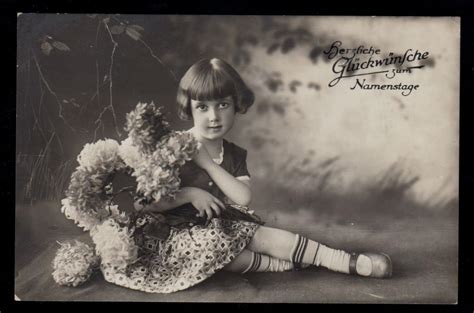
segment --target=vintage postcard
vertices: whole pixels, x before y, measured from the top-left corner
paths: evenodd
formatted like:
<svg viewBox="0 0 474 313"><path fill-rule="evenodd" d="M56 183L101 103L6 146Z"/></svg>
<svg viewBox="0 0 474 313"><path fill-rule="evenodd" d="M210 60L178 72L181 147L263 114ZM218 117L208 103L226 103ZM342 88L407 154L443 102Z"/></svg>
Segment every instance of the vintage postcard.
<svg viewBox="0 0 474 313"><path fill-rule="evenodd" d="M18 13L17 30L15 300L22 301L106 301L427 304L454 304L458 302L458 224L460 52L460 17L152 15Z"/></svg>

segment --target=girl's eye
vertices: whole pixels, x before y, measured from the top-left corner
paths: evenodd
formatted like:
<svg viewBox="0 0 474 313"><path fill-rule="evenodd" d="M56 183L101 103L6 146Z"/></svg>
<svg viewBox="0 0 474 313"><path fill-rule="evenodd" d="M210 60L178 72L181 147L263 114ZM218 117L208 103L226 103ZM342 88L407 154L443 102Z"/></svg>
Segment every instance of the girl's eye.
<svg viewBox="0 0 474 313"><path fill-rule="evenodd" d="M227 108L229 105L229 103L225 102L221 103L219 105L220 108Z"/></svg>
<svg viewBox="0 0 474 313"><path fill-rule="evenodd" d="M203 105L198 105L196 108L201 111L205 111L207 108L207 106Z"/></svg>

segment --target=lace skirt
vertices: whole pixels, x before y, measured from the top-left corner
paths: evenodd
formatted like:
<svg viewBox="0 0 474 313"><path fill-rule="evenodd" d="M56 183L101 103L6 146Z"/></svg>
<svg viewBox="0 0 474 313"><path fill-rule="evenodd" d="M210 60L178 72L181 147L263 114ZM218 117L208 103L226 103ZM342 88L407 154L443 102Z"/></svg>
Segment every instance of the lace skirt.
<svg viewBox="0 0 474 313"><path fill-rule="evenodd" d="M203 281L228 264L243 251L248 244L260 225L249 221L214 218L206 225L199 225L184 227L171 227L169 235L166 239L145 236L141 255L138 261L124 269L118 269L105 264L101 265L101 270L106 281L125 287L152 293L170 293L188 288Z"/></svg>

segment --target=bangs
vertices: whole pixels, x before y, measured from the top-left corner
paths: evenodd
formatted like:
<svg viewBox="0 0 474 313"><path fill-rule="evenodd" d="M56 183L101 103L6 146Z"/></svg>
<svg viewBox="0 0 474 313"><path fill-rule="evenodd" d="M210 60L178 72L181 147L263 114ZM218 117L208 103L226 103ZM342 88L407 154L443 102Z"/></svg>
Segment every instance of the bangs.
<svg viewBox="0 0 474 313"><path fill-rule="evenodd" d="M233 80L226 72L213 69L210 66L207 70L197 74L190 82L186 89L188 94L191 99L204 101L209 100L214 100L224 98L228 96L234 96L236 93L235 85Z"/></svg>
<svg viewBox="0 0 474 313"><path fill-rule="evenodd" d="M253 93L246 85L236 70L226 62L217 58L212 59L204 59L199 61L189 68L182 78L180 82L177 94L178 114L182 120L188 120L192 118L191 105L191 100L204 101L210 101L225 98L231 96L235 102L236 113L246 113L247 109L253 104L255 98Z"/></svg>

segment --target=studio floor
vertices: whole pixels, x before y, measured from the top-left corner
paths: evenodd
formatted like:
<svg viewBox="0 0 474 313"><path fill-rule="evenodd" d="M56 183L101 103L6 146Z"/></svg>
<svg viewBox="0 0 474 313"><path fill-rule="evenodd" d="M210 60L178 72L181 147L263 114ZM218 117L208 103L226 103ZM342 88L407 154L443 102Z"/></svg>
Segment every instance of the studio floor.
<svg viewBox="0 0 474 313"><path fill-rule="evenodd" d="M169 294L149 294L124 288L106 282L98 272L91 280L78 287L63 287L56 284L52 277L51 263L59 246L56 241L78 238L87 241L88 236L61 215L59 202L39 202L33 205L16 205L16 245L15 294L19 299L29 301L131 301L212 302L357 303L457 303L458 231L457 215L423 215L406 217L380 214L357 218L326 215L320 216L301 211L297 215L275 211L260 212L269 226L282 227L320 241L328 245L353 251L382 251L388 253L393 261L393 277L389 279L371 279L335 273L321 268L311 268L296 272L239 274L226 272L219 272L202 283L180 292Z"/></svg>

